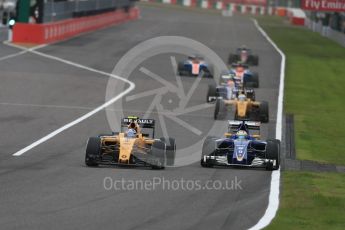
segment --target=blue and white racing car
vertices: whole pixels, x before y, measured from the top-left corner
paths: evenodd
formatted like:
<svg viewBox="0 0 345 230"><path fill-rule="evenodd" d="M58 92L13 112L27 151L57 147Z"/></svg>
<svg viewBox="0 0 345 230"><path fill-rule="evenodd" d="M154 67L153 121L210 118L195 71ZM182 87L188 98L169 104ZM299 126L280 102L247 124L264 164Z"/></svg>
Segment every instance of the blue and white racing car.
<svg viewBox="0 0 345 230"><path fill-rule="evenodd" d="M181 76L195 76L195 77L199 76L212 78L213 76L213 71L212 66L209 65L204 59L205 58L195 55L194 56L190 56L184 61L179 62L178 65L178 74Z"/></svg>
<svg viewBox="0 0 345 230"><path fill-rule="evenodd" d="M232 78L239 83L240 83L245 87L258 88L259 86L259 77L257 72L253 72L249 69L248 65L240 63L234 63L231 65L231 69L228 72L228 74L234 77ZM223 75L227 73L225 73L221 74Z"/></svg>
<svg viewBox="0 0 345 230"><path fill-rule="evenodd" d="M215 102L217 98L221 98L223 99L230 100L238 97L239 94L244 94L248 98L252 100L253 101L255 101L255 91L251 88L244 87L242 83L239 81L235 79L234 75L228 74L229 73L225 73L221 75L220 80L220 84L217 86L213 84L209 84L206 98L206 102L208 103Z"/></svg>
<svg viewBox="0 0 345 230"><path fill-rule="evenodd" d="M218 138L216 137L207 137L204 142L202 150L201 161L201 167L226 166L255 167L267 168L265 170L275 170L279 169L280 161L280 141L275 139L264 141L260 139L260 122L242 121L229 121L229 128L228 133L225 133L225 137ZM258 131L258 134L251 134L254 130Z"/></svg>

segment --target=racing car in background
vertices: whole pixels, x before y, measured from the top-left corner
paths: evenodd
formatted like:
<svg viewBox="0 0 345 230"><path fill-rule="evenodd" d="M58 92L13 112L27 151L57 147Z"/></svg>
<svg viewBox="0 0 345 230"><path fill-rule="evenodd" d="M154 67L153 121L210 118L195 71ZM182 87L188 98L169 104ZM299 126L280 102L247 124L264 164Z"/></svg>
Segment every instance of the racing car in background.
<svg viewBox="0 0 345 230"><path fill-rule="evenodd" d="M235 53L230 53L228 60L228 64L239 62L249 65L253 65L257 66L259 63L259 58L257 55L253 55L251 49L249 49L245 46L243 46L239 48L238 47Z"/></svg>
<svg viewBox="0 0 345 230"><path fill-rule="evenodd" d="M152 167L152 169L164 169L166 165L170 166L174 165L176 150L175 138L164 138L156 139L154 138L155 128L155 121L152 119L141 119L134 116L130 116L121 120L121 128L120 132L115 132L111 134L102 134L95 137L90 137L87 143L85 159L85 164L88 166L109 165L124 165L145 166Z"/></svg>
<svg viewBox="0 0 345 230"><path fill-rule="evenodd" d="M178 66L177 73L181 76L195 76L195 77L199 76L211 78L213 77L213 71L212 66L211 66L207 63L206 62L203 57L195 55L187 57L187 60L178 62Z"/></svg>
<svg viewBox="0 0 345 230"><path fill-rule="evenodd" d="M269 106L267 101L257 102L259 101L254 101L246 96L245 92L242 91L238 96L233 99L225 99L221 97L216 97L216 102L214 114L214 120L221 120L227 118L228 110L234 107L234 113L235 111L234 120L245 120L260 121L265 123L269 122Z"/></svg>
<svg viewBox="0 0 345 230"><path fill-rule="evenodd" d="M255 101L255 92L252 88L248 88L244 86L242 82L232 75L234 74L224 73L220 76L219 84L218 86L214 84L209 84L206 98L206 102L208 103L215 102L217 98L221 97L222 99L226 99L228 100L236 98L240 94L245 94L247 98L252 99L250 100Z"/></svg>
<svg viewBox="0 0 345 230"><path fill-rule="evenodd" d="M200 162L202 167L225 166L257 167L267 168L265 170L275 170L279 169L280 163L280 141L275 139L264 141L260 139L260 122L244 121L229 121L228 132L222 137L207 137L204 142ZM258 132L255 134L252 132Z"/></svg>
<svg viewBox="0 0 345 230"><path fill-rule="evenodd" d="M222 76L227 75L228 75L232 76L233 80L241 84L245 87L258 88L259 86L259 76L257 72L253 72L249 69L248 65L240 63L233 63L230 70L221 74Z"/></svg>

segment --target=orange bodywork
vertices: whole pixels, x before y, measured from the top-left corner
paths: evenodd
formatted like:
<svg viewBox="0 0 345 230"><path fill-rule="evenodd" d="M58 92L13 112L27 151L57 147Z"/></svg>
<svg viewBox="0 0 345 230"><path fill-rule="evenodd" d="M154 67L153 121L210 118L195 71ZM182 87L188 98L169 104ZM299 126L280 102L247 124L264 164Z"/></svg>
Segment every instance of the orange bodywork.
<svg viewBox="0 0 345 230"><path fill-rule="evenodd" d="M240 118L245 118L247 117L249 112L254 108L252 107L256 107L260 106L260 102L253 101L247 98L245 101L241 101L236 98L237 99L231 100L224 100L224 103L227 105L234 105L236 108L237 117Z"/></svg>
<svg viewBox="0 0 345 230"><path fill-rule="evenodd" d="M144 137L142 133L141 132L140 127L136 124L135 128L137 132L137 134L135 138L128 138L125 133L119 133L118 135L110 136L103 136L101 139L102 153L103 155L108 154L112 154L114 150L113 146L119 145L119 154L118 163L127 164L128 164L132 153L133 153L134 148L144 150L141 152L145 153L148 151L143 151L148 149L148 146L153 144L154 140L150 138Z"/></svg>

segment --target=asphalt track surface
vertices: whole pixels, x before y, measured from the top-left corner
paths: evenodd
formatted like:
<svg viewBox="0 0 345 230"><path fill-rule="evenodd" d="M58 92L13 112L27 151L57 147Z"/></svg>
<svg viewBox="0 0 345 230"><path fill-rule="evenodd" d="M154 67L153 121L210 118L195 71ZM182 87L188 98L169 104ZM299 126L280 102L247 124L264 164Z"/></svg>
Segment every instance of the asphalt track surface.
<svg viewBox="0 0 345 230"><path fill-rule="evenodd" d="M163 171L159 171L136 168L111 167L89 168L84 165L85 144L88 137L110 132L106 113L102 111L18 157L11 156L17 151L104 103L106 87L108 81L107 77L34 54L28 53L16 57L0 61L1 78L0 91L0 128L1 132L0 145L0 229L190 229L246 229L256 224L267 208L271 173L264 170L251 170L215 168L211 169L201 168L199 162L181 167L168 168ZM199 41L211 48L225 61L230 51L244 43L260 56L260 66L254 69L260 73L260 87L257 91L257 99L270 101L270 123L262 127L263 138L273 138L275 134L275 123L278 92L280 58L273 48L262 36L249 18L235 16L230 18L225 18L220 15L151 7L141 7L142 16L140 20L101 30L43 48L38 51L110 73L115 65L126 52L134 46L150 38L163 35L184 36ZM154 177L169 180L199 180L202 184L209 180L218 180L224 183L233 180L241 181L241 189L233 190L164 190L161 186L153 190L108 190L104 188L104 180L107 176L115 180L143 180L152 181ZM168 54L145 61L142 66L159 75L166 80L176 84ZM200 111L192 112L181 117L204 133L213 123L213 106ZM183 150L189 143L201 138L167 119L166 123L169 135L176 138L178 148ZM137 101L125 102L123 108L116 107L116 103L109 108L117 112L123 109L125 115L140 115L145 112L152 98L143 98ZM157 82L136 69L129 78L137 87L129 95L157 88ZM204 103L207 86L210 80L203 79L189 102L191 106ZM18 49L5 46L0 44L1 57L18 52ZM196 79L190 78L182 78L184 88L188 89ZM162 136L162 130L158 127L156 136ZM226 120L216 124L226 127ZM157 119L157 114L153 112L152 117ZM180 152L178 157L189 152ZM168 101L174 95L167 95Z"/></svg>

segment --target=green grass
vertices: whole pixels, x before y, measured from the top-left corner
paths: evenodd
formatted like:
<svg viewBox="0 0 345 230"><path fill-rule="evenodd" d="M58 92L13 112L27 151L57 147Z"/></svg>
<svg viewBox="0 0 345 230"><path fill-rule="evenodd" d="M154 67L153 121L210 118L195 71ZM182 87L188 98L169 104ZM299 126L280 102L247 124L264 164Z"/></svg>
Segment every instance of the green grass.
<svg viewBox="0 0 345 230"><path fill-rule="evenodd" d="M291 26L281 18L275 17L258 17L259 23L268 34L284 52L287 57L285 88L285 97L284 108L286 113L293 113L295 117L296 146L298 159L340 164L345 165L345 52L345 48L334 42L318 34L304 28Z"/></svg>
<svg viewBox="0 0 345 230"><path fill-rule="evenodd" d="M273 221L266 229L289 229L293 230L304 229L310 229L317 230L330 229L334 230L339 229L345 229L345 174L329 173L318 173L296 172L284 172L282 179L284 183L281 197L281 201L277 216Z"/></svg>
<svg viewBox="0 0 345 230"><path fill-rule="evenodd" d="M296 146L298 158L345 165L345 100L345 48L332 41L306 29L292 26L285 22L282 18L274 17L258 17L259 23L268 34L284 52L287 57L284 109L286 113L293 113L295 117ZM283 185L280 205L277 216L266 229L311 229L315 230L330 229L345 229L345 174L327 173L283 172L282 177Z"/></svg>

